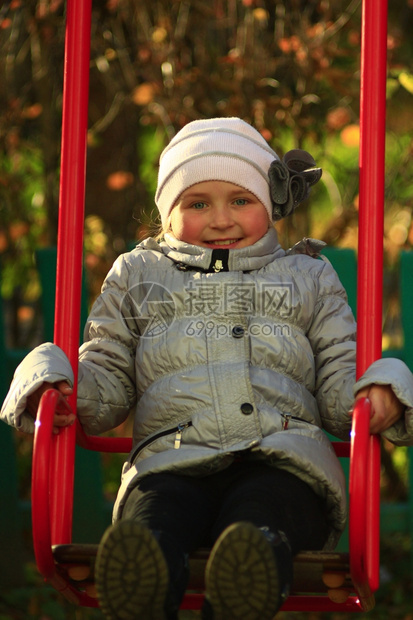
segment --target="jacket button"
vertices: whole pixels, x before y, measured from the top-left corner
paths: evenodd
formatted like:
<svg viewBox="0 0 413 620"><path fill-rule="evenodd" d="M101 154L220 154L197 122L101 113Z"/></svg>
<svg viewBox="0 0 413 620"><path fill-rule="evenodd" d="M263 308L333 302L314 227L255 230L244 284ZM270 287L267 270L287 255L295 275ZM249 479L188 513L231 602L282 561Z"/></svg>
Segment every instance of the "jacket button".
<svg viewBox="0 0 413 620"><path fill-rule="evenodd" d="M234 327L233 326L232 333L233 337L236 338L242 338L244 335L245 334L245 330L242 326L238 325Z"/></svg>
<svg viewBox="0 0 413 620"><path fill-rule="evenodd" d="M242 413L245 415L250 415L253 411L253 405L250 403L243 403L240 408Z"/></svg>

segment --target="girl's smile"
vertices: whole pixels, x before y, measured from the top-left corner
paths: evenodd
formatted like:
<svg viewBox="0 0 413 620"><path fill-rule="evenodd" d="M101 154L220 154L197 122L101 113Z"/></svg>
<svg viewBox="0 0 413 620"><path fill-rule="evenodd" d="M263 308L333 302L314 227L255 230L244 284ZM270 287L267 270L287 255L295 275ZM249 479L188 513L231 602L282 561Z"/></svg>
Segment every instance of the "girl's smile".
<svg viewBox="0 0 413 620"><path fill-rule="evenodd" d="M181 194L171 213L170 222L173 235L178 239L194 245L216 249L238 249L252 245L265 235L270 225L267 210L254 194L235 184L223 181L205 181L191 186Z"/></svg>

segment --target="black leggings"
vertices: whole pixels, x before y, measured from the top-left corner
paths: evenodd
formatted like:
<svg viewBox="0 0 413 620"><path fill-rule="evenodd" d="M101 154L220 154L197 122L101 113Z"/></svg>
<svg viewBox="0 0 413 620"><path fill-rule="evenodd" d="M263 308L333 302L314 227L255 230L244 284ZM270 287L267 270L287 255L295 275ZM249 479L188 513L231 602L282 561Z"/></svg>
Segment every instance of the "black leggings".
<svg viewBox="0 0 413 620"><path fill-rule="evenodd" d="M143 478L131 492L124 507L122 518L136 520L146 525L149 529L163 533L178 546L183 553L190 554L198 548L204 546L211 546L227 526L237 521L248 521L259 527L267 527L271 532L283 531L287 537L294 555L302 550L321 549L326 541L328 533L325 504L307 484L293 474L258 461L244 459L217 473L202 477L196 477L166 473L153 474Z"/></svg>

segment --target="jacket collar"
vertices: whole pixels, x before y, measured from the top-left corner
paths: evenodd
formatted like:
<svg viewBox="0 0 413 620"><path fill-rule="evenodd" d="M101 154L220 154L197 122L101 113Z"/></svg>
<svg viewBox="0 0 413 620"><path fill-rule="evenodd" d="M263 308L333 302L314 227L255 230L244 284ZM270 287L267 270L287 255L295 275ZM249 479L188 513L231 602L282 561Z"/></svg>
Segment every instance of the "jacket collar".
<svg viewBox="0 0 413 620"><path fill-rule="evenodd" d="M165 235L165 241L160 244L156 244L158 250L162 251L166 256L175 262L193 269L198 269L202 271L247 271L260 269L275 259L285 255L285 251L280 246L276 230L272 226L259 241L252 245L241 249L219 251L189 244L178 240L169 233ZM155 249L152 244L153 240L151 244L144 241L143 245L149 249ZM217 259L224 263L224 268L220 268L220 263L216 264Z"/></svg>

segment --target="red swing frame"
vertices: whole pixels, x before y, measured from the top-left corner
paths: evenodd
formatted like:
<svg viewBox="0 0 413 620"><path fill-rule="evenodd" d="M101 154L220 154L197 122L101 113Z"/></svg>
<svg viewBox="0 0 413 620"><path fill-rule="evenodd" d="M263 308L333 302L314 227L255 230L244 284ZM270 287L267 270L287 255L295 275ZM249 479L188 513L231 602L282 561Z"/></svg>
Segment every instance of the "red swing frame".
<svg viewBox="0 0 413 620"><path fill-rule="evenodd" d="M359 216L357 377L373 362L381 356L384 189L386 56L387 52L387 0L363 0L362 19L360 116L360 181ZM55 343L65 351L71 363L75 376L73 396L68 399L71 409L76 412L76 396L83 244L83 235L91 13L91 0L67 0L67 12L63 109L55 326ZM98 605L97 601L69 578L59 557L59 549L74 549L77 545L71 545L75 446L76 442L87 449L110 452L130 452L131 438L92 437L85 435L80 425L66 428L57 436L52 433L53 412L63 406L58 391L50 390L42 397L35 428L32 479L32 515L34 550L39 571L49 583L73 603L93 607ZM344 602L333 602L326 593L292 594L282 610L298 611L369 611L374 605L374 593L379 587L380 444L380 438L369 434L370 407L368 400L362 399L355 405L351 442L333 442L337 456L350 456L349 554L300 554L302 562L318 562L328 571L345 573L352 592ZM199 609L203 598L203 591L185 596L182 608Z"/></svg>

